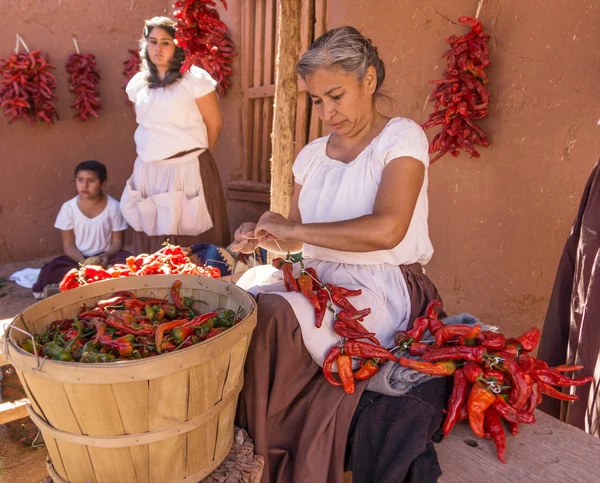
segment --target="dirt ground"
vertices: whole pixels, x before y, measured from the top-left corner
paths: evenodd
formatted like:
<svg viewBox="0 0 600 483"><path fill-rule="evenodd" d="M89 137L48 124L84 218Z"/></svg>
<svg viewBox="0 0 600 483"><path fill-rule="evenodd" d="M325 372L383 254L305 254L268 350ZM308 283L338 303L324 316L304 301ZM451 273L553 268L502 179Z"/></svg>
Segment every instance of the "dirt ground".
<svg viewBox="0 0 600 483"><path fill-rule="evenodd" d="M47 477L45 462L47 453L45 447L33 447L18 442L9 429L8 425L0 425L0 483L35 483L44 482ZM7 293L0 298L0 324L6 319L10 320L20 312L35 302L30 290L18 286L12 282L7 282L0 290L0 294ZM0 265L0 278L8 279L11 274L18 270L28 267L39 267L48 259L40 259L32 261Z"/></svg>

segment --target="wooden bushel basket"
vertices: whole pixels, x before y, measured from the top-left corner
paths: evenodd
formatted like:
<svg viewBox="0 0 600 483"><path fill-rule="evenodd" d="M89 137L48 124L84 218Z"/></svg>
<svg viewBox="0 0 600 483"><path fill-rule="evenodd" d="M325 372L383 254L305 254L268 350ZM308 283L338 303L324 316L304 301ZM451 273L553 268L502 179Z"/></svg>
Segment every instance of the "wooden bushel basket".
<svg viewBox="0 0 600 483"><path fill-rule="evenodd" d="M6 356L16 370L31 402L29 414L41 431L50 457L48 468L51 477L57 482L88 483L197 482L213 471L228 455L233 439L233 424L238 396L243 384L243 367L252 332L256 324L256 304L250 295L235 285L214 279L192 276L155 275L117 279L96 283L53 296L34 305L15 318L7 332ZM117 291L128 290L140 296L166 297L175 279L182 281L181 295L206 301L201 310L206 312L219 307L243 311L243 321L214 338L182 350L147 359L91 364L53 361L39 358L19 348L17 344L27 337L23 332L22 316L30 329L39 332L54 319L73 318L85 302L88 307Z"/></svg>

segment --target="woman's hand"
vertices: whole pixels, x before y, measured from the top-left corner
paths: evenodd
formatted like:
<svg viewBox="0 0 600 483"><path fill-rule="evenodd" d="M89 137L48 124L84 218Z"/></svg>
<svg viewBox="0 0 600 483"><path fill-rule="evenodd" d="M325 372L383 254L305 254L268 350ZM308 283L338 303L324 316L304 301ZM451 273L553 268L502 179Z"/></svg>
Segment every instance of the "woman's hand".
<svg viewBox="0 0 600 483"><path fill-rule="evenodd" d="M259 220L254 231L254 235L262 241L269 241L277 239L287 241L293 239L293 231L297 223L291 221L285 217L278 213L268 211L263 214Z"/></svg>
<svg viewBox="0 0 600 483"><path fill-rule="evenodd" d="M259 246L259 240L254 239L254 235L256 224L249 222L241 224L234 234L234 243L230 247L231 251L247 254L253 253L255 249Z"/></svg>

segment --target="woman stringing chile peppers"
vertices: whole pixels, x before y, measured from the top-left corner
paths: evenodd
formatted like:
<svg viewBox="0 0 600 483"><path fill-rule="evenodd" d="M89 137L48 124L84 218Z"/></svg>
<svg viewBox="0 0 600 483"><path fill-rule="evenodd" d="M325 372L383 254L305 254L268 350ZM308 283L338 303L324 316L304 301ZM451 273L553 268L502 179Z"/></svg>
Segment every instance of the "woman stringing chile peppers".
<svg viewBox="0 0 600 483"><path fill-rule="evenodd" d="M383 348L393 348L396 330L411 330L414 319L425 314L427 303L440 297L422 269L434 253L427 229L428 141L422 129L413 121L402 117L387 117L378 110L375 102L385 80L385 66L372 42L351 26L330 30L314 42L297 64L297 73L305 81L314 110L332 133L303 147L294 164L294 192L288 216L267 211L257 223L243 223L235 233L234 249L250 254L259 246L280 254L303 252L304 273L318 275L316 300L304 294L311 288L305 276L292 291L292 279L300 277L300 264L281 263L262 281L258 270L250 271L237 283L258 296L258 324L251 341L245 369L245 384L240 399L238 423L248 428L258 454L266 458L263 483L279 481L339 483L342 479L347 439L355 416L349 451L354 483L402 481L410 469L421 468L434 482L438 475L431 436L442 420L442 411L448 395L444 377L422 384L411 397L393 397L365 390L370 376L377 377L377 367L385 362ZM333 329L335 319L345 335L358 338L367 334L371 341L344 338ZM423 453L413 454L415 439L422 443ZM350 302L336 287L351 290ZM409 458L386 457L405 452L414 455ZM360 317L347 314L368 309ZM345 318L333 311L346 310ZM349 363L353 363L354 376L352 381ZM379 352L372 340L382 343Z"/></svg>

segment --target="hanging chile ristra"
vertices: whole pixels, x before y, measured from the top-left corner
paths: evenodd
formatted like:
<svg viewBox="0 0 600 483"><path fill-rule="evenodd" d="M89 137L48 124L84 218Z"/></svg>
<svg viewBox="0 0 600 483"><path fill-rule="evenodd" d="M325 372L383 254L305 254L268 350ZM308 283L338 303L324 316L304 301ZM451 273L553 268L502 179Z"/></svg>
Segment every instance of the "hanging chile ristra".
<svg viewBox="0 0 600 483"><path fill-rule="evenodd" d="M6 59L0 59L0 105L4 110L3 115L7 118L9 123L22 119L32 127L36 121L43 121L49 126L59 119L56 107L52 99L58 98L53 92L56 87L56 80L50 69L56 68L49 63L48 54L42 55L40 50L29 51L19 35L17 45L20 41L27 51L18 53L18 49Z"/></svg>
<svg viewBox="0 0 600 483"><path fill-rule="evenodd" d="M82 121L86 121L93 117L98 118L98 111L101 110L100 99L97 89L99 84L100 76L97 67L95 55L88 53L81 54L76 44L76 52L69 55L65 66L67 72L70 76L69 80L71 85L70 90L77 95L76 100L71 106L76 110L75 119Z"/></svg>
<svg viewBox="0 0 600 483"><path fill-rule="evenodd" d="M123 62L124 66L123 75L125 78L122 88L125 90L126 86L133 77L136 74L140 71L140 67L141 61L139 51L131 49L129 49L130 56L127 61ZM126 103L130 103L129 99L127 99Z"/></svg>
<svg viewBox="0 0 600 483"><path fill-rule="evenodd" d="M451 47L442 55L447 58L447 67L443 73L444 79L429 82L437 86L429 96L429 101L435 103L433 112L422 126L425 130L442 124L442 131L433 138L429 148L429 153L439 153L429 161L434 162L449 151L454 157L459 156L459 149L466 151L473 157L479 158L480 154L475 150L475 145L489 147L489 141L484 131L474 121L487 116L490 96L485 86L488 82L484 69L490 66L487 43L491 35L484 32L480 21L471 17L459 17L458 22L468 26L472 29L463 36L458 37L453 35L445 40Z"/></svg>
<svg viewBox="0 0 600 483"><path fill-rule="evenodd" d="M185 51L186 59L182 65L181 72L187 72L193 64L208 72L217 83L217 88L220 94L224 95L231 84L228 78L234 74L231 66L233 57L237 55L226 24L221 21L218 11L214 7L217 0L177 0L174 5L174 16L178 19L176 35L177 43ZM227 9L226 0L221 0L222 5Z"/></svg>

